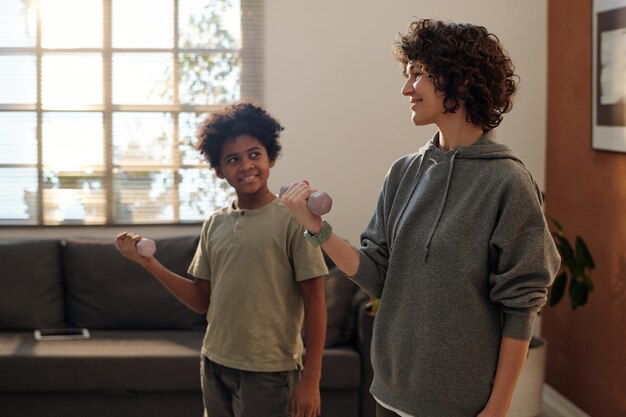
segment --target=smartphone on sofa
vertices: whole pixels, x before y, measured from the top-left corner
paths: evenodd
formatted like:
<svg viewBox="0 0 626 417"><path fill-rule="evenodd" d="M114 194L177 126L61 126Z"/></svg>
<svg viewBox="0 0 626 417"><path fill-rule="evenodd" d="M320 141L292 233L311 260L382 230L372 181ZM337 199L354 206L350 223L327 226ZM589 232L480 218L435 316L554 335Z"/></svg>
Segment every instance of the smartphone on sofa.
<svg viewBox="0 0 626 417"><path fill-rule="evenodd" d="M52 340L61 340L84 339L89 339L90 335L89 330L85 328L59 328L57 329L38 329L34 331L34 335L35 339L39 341Z"/></svg>

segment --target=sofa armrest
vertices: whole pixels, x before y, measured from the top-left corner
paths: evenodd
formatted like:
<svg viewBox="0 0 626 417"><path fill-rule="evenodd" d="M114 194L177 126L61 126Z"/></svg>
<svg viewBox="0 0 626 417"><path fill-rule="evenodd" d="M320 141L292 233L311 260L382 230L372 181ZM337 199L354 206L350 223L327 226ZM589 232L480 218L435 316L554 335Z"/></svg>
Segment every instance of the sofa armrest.
<svg viewBox="0 0 626 417"><path fill-rule="evenodd" d="M370 392L370 388L373 377L373 371L370 358L371 350L371 345L373 325L374 319L366 309L366 304L370 301L367 299L360 301L356 308L357 320L357 333L356 338L357 348L361 357L362 378L361 385L360 417L374 417L376 408L374 399Z"/></svg>

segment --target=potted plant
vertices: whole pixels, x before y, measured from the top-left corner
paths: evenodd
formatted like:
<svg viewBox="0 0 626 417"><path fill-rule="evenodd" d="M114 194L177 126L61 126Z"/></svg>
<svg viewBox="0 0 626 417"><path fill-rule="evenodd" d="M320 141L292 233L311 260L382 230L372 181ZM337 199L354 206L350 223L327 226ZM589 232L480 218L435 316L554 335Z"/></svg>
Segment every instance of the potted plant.
<svg viewBox="0 0 626 417"><path fill-rule="evenodd" d="M551 232L561 258L561 268L551 288L549 298L549 306L555 306L560 302L567 289L570 306L575 309L586 304L589 294L593 289L593 284L591 280L591 272L596 266L583 238L577 235L573 246L564 234L564 230L559 222L551 218L556 230ZM545 368L547 342L537 334L532 337L530 344L528 356L513 396L509 417L534 417L539 415L541 408Z"/></svg>
<svg viewBox="0 0 626 417"><path fill-rule="evenodd" d="M562 260L561 272L557 276L551 290L549 302L550 306L554 306L560 302L569 283L568 295L571 307L575 309L586 304L589 294L593 289L593 284L590 275L591 271L595 268L595 264L591 255L585 242L580 236L576 236L574 247L564 235L562 226L555 219L551 219L557 230L552 233Z"/></svg>

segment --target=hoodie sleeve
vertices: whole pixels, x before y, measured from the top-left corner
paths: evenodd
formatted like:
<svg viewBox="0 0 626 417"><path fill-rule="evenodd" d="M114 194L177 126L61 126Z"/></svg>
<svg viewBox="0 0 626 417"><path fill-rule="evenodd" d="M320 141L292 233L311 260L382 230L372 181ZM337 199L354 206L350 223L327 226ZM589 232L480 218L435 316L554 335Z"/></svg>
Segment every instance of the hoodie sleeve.
<svg viewBox="0 0 626 417"><path fill-rule="evenodd" d="M552 283L560 265L560 257L547 225L541 205L541 196L538 188L531 176L525 169L519 169L506 183L497 223L490 241L491 260L493 267L489 279L491 288L490 299L502 307L503 317L503 336L524 340L530 339L532 335L532 327L536 315L546 302L548 289Z"/></svg>
<svg viewBox="0 0 626 417"><path fill-rule="evenodd" d="M389 184L389 174L388 174L378 199L376 209L367 226L361 235L361 247L359 250L359 267L356 273L352 278L354 282L371 296L375 298L381 297L388 266L389 252L386 229L386 206L387 192Z"/></svg>

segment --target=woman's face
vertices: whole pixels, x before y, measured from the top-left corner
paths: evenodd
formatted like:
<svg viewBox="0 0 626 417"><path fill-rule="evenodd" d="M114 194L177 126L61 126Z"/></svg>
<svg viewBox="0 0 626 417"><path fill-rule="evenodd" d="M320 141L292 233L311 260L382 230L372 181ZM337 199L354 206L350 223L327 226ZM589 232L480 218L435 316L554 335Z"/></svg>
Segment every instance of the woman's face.
<svg viewBox="0 0 626 417"><path fill-rule="evenodd" d="M410 107L412 114L412 121L415 125L420 126L431 124L437 124L437 122L444 114L444 107L443 103L444 97L444 93L436 90L433 76L427 73L418 61L413 60L408 62L405 69L405 73L407 80L402 89L402 95L410 98Z"/></svg>

